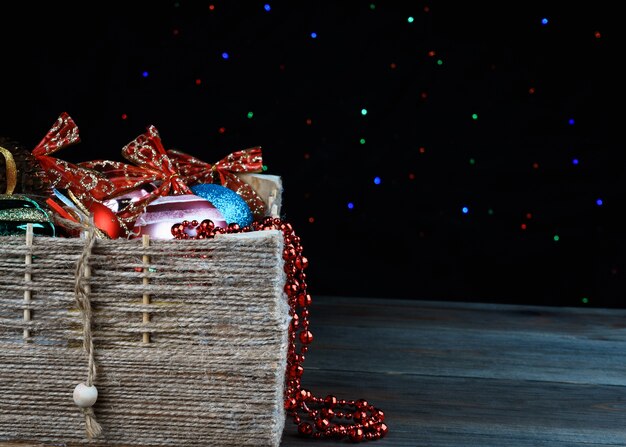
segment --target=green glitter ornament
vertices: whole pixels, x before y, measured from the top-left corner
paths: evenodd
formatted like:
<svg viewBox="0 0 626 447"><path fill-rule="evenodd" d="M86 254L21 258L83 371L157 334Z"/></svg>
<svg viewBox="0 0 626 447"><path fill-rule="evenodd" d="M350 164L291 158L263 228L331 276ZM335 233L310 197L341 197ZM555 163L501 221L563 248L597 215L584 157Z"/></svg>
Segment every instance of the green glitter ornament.
<svg viewBox="0 0 626 447"><path fill-rule="evenodd" d="M0 236L24 235L27 230L27 225L31 222L33 229L33 235L55 236L55 228L50 216L35 200L23 195L12 195L17 181L16 174L17 170L12 155L7 149L0 147L0 155L4 156L6 163L6 189L5 194L0 194Z"/></svg>
<svg viewBox="0 0 626 447"><path fill-rule="evenodd" d="M48 213L35 201L25 196L17 195L0 195L0 236L25 235L28 223L32 223L34 235L55 236L55 227Z"/></svg>

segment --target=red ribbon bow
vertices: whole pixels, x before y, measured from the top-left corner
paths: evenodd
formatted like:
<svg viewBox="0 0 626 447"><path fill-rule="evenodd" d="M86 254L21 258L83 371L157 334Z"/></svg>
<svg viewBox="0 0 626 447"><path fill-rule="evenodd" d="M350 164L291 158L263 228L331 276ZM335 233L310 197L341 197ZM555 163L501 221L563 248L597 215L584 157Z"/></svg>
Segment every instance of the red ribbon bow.
<svg viewBox="0 0 626 447"><path fill-rule="evenodd" d="M50 156L57 151L65 147L78 143L80 139L77 126L67 113L63 112L45 136L31 152L41 167L53 188L66 189L70 191L80 200L83 205L87 206L95 200L100 200L112 192L114 186L104 177L96 172L82 167Z"/></svg>
<svg viewBox="0 0 626 447"><path fill-rule="evenodd" d="M263 168L261 147L254 147L234 152L214 164L207 163L197 158L177 150L170 149L166 152L176 163L185 182L189 185L195 185L201 183L218 183L236 192L247 202L255 219L260 219L266 215L266 207L265 203L251 186L236 175L236 173L249 173L262 172Z"/></svg>
<svg viewBox="0 0 626 447"><path fill-rule="evenodd" d="M82 162L81 166L98 171L104 175L113 186L113 191L107 198L113 198L148 184L155 184L156 188L144 197L119 210L117 216L126 227L128 232L132 229L137 218L145 209L150 202L162 196L185 194L192 194L192 192L183 180L174 162L168 157L156 127L150 125L146 133L140 135L122 148L122 155L135 165L115 161L101 160Z"/></svg>

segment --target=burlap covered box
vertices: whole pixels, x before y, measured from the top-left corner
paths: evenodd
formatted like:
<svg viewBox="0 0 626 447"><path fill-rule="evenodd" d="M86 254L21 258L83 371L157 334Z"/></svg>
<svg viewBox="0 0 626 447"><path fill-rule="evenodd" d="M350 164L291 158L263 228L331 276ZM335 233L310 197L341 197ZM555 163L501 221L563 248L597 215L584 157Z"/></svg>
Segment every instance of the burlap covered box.
<svg viewBox="0 0 626 447"><path fill-rule="evenodd" d="M288 340L289 310L284 290L283 237L279 230L219 235L210 240L153 240L147 244L141 240L0 236L0 441L25 441L46 443L160 446L279 446L285 419L283 401ZM71 397L75 386L91 375L99 395L92 411L103 432L93 441L86 434L88 419Z"/></svg>

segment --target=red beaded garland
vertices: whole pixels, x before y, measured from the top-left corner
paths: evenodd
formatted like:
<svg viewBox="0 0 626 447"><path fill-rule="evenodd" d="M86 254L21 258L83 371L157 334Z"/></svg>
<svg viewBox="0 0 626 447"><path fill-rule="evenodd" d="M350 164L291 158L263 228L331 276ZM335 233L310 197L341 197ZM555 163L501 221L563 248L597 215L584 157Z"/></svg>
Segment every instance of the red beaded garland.
<svg viewBox="0 0 626 447"><path fill-rule="evenodd" d="M332 437L336 439L347 438L354 442L359 442L380 439L388 433L388 426L384 423L385 413L364 399L352 400L339 399L335 396L329 395L324 398L314 396L309 390L302 388L301 382L304 371L303 363L309 345L313 340L313 335L309 328L309 308L313 300L307 291L305 270L310 262L302 254L301 238L296 235L292 225L277 218L266 217L260 221L253 222L251 226L241 227L237 224L229 224L227 228L216 227L211 220L196 221L185 221L173 225L171 231L175 239L199 239L212 238L219 234L272 230L281 230L284 238L283 258L285 262L284 270L287 276L284 289L287 295L292 319L289 328L289 344L288 348L284 406L287 413L298 427L298 434L318 439ZM345 423L338 422L337 419L345 419ZM194 230L197 235L189 236Z"/></svg>

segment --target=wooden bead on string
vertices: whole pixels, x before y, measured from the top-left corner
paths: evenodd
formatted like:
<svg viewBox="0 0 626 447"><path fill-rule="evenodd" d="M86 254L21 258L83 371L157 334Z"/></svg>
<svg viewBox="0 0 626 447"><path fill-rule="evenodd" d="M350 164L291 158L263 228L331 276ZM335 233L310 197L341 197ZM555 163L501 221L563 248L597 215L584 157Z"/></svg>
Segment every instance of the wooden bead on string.
<svg viewBox="0 0 626 447"><path fill-rule="evenodd" d="M96 403L98 396L98 390L94 385L88 386L83 383L79 383L75 388L73 394L74 403L79 407L84 408L92 407Z"/></svg>

